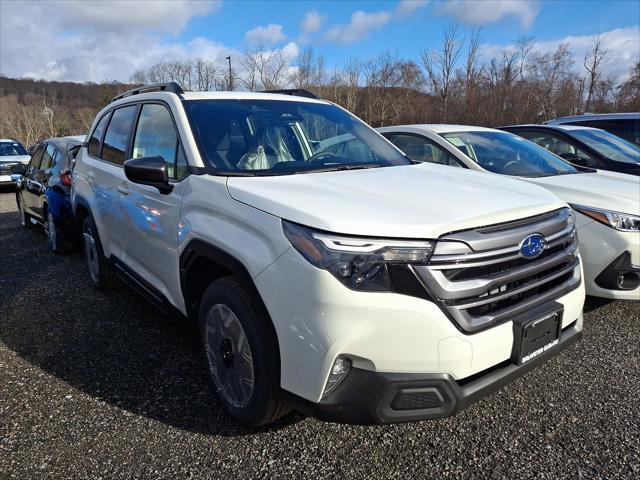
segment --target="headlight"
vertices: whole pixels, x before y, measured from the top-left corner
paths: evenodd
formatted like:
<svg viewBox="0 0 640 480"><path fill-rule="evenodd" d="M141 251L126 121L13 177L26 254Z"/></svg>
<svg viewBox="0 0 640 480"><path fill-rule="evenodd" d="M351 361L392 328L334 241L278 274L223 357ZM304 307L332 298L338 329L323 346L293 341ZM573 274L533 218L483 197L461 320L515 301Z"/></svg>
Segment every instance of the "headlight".
<svg viewBox="0 0 640 480"><path fill-rule="evenodd" d="M353 237L325 233L306 227L288 222L283 220L283 232L297 251L314 266L328 271L349 288L364 291L391 291L388 269L388 264L426 264L432 252L434 242L422 241Z"/></svg>
<svg viewBox="0 0 640 480"><path fill-rule="evenodd" d="M575 210L597 221L620 231L631 232L640 231L640 216L618 212L605 210L579 205L571 205Z"/></svg>

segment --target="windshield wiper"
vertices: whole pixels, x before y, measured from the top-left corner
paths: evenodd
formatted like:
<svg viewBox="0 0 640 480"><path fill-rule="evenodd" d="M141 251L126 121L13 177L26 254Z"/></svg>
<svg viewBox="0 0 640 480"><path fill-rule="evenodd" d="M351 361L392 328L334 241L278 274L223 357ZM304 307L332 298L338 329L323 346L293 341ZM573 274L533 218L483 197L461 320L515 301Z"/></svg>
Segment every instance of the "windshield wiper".
<svg viewBox="0 0 640 480"><path fill-rule="evenodd" d="M305 170L303 170L292 172L296 174L317 173L337 171L356 170L360 169L364 169L377 168L382 166L376 163L371 164L341 164L327 165L316 168Z"/></svg>

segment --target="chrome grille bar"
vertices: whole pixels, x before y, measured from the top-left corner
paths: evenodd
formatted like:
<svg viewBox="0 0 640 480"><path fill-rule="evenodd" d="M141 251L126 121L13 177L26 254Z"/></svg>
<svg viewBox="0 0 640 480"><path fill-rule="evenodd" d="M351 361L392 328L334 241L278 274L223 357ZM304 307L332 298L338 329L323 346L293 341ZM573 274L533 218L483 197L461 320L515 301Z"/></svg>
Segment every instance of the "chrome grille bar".
<svg viewBox="0 0 640 480"><path fill-rule="evenodd" d="M453 252L450 242L456 242L462 252L467 249L468 253L432 255L428 265L413 266L414 273L439 304L465 331L474 332L508 319L519 312L557 297L581 285L578 250L573 218L568 207L556 211L522 220L448 234L440 238L437 242L446 242L447 247L442 252ZM537 259L525 259L520 252L520 244L528 236L535 233L543 235L546 241L546 249Z"/></svg>

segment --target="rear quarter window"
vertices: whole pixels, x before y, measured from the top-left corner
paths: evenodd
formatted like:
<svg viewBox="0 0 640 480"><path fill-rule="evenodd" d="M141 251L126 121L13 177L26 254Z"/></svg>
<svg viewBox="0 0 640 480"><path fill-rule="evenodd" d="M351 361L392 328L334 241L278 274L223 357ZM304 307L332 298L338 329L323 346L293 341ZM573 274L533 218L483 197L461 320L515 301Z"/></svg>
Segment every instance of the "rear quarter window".
<svg viewBox="0 0 640 480"><path fill-rule="evenodd" d="M109 112L103 116L98 123L91 136L88 145L88 151L91 156L96 157L100 157L100 146L102 139L108 120L110 116L110 112Z"/></svg>

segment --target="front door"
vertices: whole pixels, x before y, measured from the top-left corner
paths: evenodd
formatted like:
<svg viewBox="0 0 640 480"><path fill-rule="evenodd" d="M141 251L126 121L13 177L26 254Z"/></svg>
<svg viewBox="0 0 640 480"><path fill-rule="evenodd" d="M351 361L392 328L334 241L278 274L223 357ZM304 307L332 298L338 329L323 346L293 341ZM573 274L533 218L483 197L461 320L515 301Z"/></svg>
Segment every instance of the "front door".
<svg viewBox="0 0 640 480"><path fill-rule="evenodd" d="M186 182L187 164L171 114L166 105L154 103L146 103L142 105L132 143L132 158L151 156L161 156L166 161L168 173L173 185L173 191L168 194L162 194L154 187L134 183L127 180L122 184L128 193L123 202L123 234L126 244L125 264L177 307L181 307L182 299L175 293L180 292L178 257L178 225L180 218L181 201Z"/></svg>

